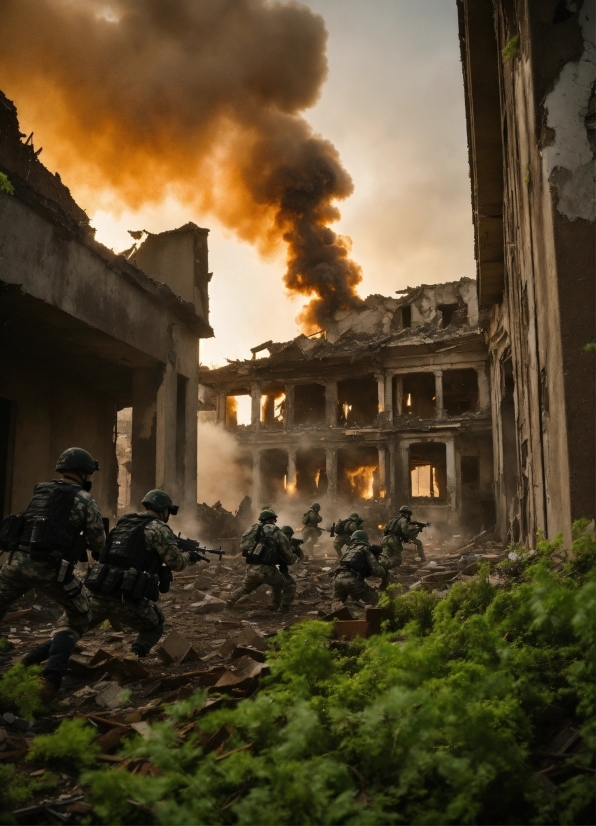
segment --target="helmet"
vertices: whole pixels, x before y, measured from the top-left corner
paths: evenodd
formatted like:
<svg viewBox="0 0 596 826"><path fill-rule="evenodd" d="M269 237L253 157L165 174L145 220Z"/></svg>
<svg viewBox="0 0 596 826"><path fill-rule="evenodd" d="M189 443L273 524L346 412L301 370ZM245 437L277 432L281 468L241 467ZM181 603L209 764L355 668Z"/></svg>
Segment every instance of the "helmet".
<svg viewBox="0 0 596 826"><path fill-rule="evenodd" d="M360 521L360 519L359 515L355 512L354 512L350 514L349 518L351 519Z"/></svg>
<svg viewBox="0 0 596 826"><path fill-rule="evenodd" d="M400 513L403 513L411 515L413 511L412 510L410 507L406 506L402 506L400 509Z"/></svg>
<svg viewBox="0 0 596 826"><path fill-rule="evenodd" d="M264 508L259 515L259 521L266 521L272 519L277 519L277 514L273 510L269 508Z"/></svg>
<svg viewBox="0 0 596 826"><path fill-rule="evenodd" d="M313 502L311 506L311 509L316 510L320 510L321 505L317 502Z"/></svg>
<svg viewBox="0 0 596 826"><path fill-rule="evenodd" d="M71 447L64 451L59 457L55 468L57 472L74 471L78 471L91 474L100 469L97 461L93 459L90 453L81 448Z"/></svg>
<svg viewBox="0 0 596 826"><path fill-rule="evenodd" d="M369 542L368 534L362 530L356 530L351 536L351 541Z"/></svg>
<svg viewBox="0 0 596 826"><path fill-rule="evenodd" d="M281 528L282 532L290 537L292 537L294 533L294 529L290 526L286 525Z"/></svg>
<svg viewBox="0 0 596 826"><path fill-rule="evenodd" d="M170 514L174 515L178 514L179 506L173 504L172 500L169 495L162 490L156 489L148 492L143 499L142 503L146 508L150 508L157 511L163 511L168 510Z"/></svg>

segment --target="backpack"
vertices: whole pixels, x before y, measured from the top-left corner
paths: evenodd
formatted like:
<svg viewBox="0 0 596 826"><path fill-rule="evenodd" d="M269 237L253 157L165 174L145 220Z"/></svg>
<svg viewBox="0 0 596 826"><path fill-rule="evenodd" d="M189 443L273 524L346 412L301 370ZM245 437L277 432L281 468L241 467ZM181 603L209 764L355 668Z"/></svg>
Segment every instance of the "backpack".
<svg viewBox="0 0 596 826"><path fill-rule="evenodd" d="M241 541L242 554L245 556L247 564L256 564L275 565L279 561L277 549L271 539L269 535L273 531L267 530L268 527L274 530L273 526L263 526L257 523L242 536Z"/></svg>
<svg viewBox="0 0 596 826"><path fill-rule="evenodd" d="M400 516L396 516L388 523L383 532L385 536L392 534L397 537L400 541L404 542L408 542L408 538L404 535L399 524Z"/></svg>
<svg viewBox="0 0 596 826"><path fill-rule="evenodd" d="M335 527L335 531L336 535L346 533L346 528L351 519L343 519L337 521Z"/></svg>
<svg viewBox="0 0 596 826"><path fill-rule="evenodd" d="M350 547L343 555L340 562L340 568L347 569L356 574L364 578L370 576L371 572L368 560L362 546L356 545Z"/></svg>
<svg viewBox="0 0 596 826"><path fill-rule="evenodd" d="M0 543L5 550L16 550L19 545L28 546L31 557L37 559L49 559L51 555L71 561L77 561L81 553L81 547L86 547L86 540L80 534L79 529L69 523L75 496L81 490L80 486L58 481L36 484L32 499L24 513L18 516L12 515L3 520L0 530Z"/></svg>
<svg viewBox="0 0 596 826"><path fill-rule="evenodd" d="M163 562L157 551L147 549L144 532L145 528L150 522L155 521L155 517L148 514L140 514L133 513L122 516L116 525L108 535L105 546L101 553L99 561L123 569L133 568L139 571L145 571L152 574L157 573L160 569Z"/></svg>
<svg viewBox="0 0 596 826"><path fill-rule="evenodd" d="M262 527L260 523L256 523L243 533L240 540L240 547L242 554L242 556L246 558L248 554L252 553L258 543L262 531Z"/></svg>

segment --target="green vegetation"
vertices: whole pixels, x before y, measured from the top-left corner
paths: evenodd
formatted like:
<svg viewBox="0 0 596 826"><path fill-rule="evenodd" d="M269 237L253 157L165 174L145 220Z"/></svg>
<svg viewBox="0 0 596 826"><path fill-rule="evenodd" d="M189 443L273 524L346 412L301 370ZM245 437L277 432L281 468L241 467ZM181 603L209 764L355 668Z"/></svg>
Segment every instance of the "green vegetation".
<svg viewBox="0 0 596 826"><path fill-rule="evenodd" d="M96 758L99 749L93 743L97 732L84 719L64 719L57 730L52 734L37 736L32 742L26 760L50 759L53 764L67 765L76 768L90 765Z"/></svg>
<svg viewBox="0 0 596 826"><path fill-rule="evenodd" d="M39 674L41 673L41 668L37 666L27 668L19 663L8 670L0 679L0 706L5 710L10 709L30 720L43 706L39 696L40 686Z"/></svg>
<svg viewBox="0 0 596 826"><path fill-rule="evenodd" d="M97 818L106 823L149 822L139 805L151 807L155 824L276 824L587 823L593 812L596 680L595 667L596 541L578 522L571 557L564 555L560 541L539 543L538 549L502 564L511 584L496 589L489 581L488 565L476 579L454 585L445 600L419 591L403 595L396 587L383 597L388 617L386 634L348 644L330 640L331 626L319 621L307 622L281 633L270 658L271 674L256 697L199 718L181 738L178 733L204 701L204 693L171 707L167 721L153 726L149 738L137 738L127 746L127 755L147 759L160 771L156 778L104 767L85 774ZM580 725L585 751L568 759L574 770L558 779L558 789L537 771L544 765L532 752L546 748L554 730L543 722L556 705L556 712ZM200 743L225 724L233 731L221 753L205 753Z"/></svg>
<svg viewBox="0 0 596 826"><path fill-rule="evenodd" d="M520 53L520 38L519 34L512 37L505 46L502 51L502 57L504 63L508 63Z"/></svg>
<svg viewBox="0 0 596 826"><path fill-rule="evenodd" d="M18 772L14 765L6 765L0 764L0 823L15 823L14 819L5 816L7 812L24 804L35 794L53 790L57 785L57 777L49 772L45 772L40 778L34 779L23 773Z"/></svg>
<svg viewBox="0 0 596 826"><path fill-rule="evenodd" d="M0 172L0 191L4 192L8 194L13 195L14 193L14 189L9 179L5 173Z"/></svg>

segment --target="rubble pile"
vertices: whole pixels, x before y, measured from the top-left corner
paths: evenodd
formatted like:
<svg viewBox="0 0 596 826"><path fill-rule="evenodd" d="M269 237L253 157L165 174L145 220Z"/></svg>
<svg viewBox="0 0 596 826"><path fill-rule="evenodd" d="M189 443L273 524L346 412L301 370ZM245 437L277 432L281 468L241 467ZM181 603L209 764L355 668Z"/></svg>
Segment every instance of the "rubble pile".
<svg viewBox="0 0 596 826"><path fill-rule="evenodd" d="M252 501L249 496L245 496L235 513L226 510L220 501L211 506L204 503L197 504L197 516L201 529L201 534L204 541L217 542L225 538L239 537L253 521L252 506Z"/></svg>

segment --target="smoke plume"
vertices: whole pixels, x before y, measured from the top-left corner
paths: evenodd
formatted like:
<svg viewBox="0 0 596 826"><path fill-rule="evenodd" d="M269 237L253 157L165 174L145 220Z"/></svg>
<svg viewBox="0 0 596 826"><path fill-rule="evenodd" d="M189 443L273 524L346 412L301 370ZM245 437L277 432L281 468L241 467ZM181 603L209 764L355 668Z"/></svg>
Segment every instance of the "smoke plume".
<svg viewBox="0 0 596 826"><path fill-rule="evenodd" d="M350 195L354 186L332 143L315 134L300 112L316 102L327 73L325 25L322 18L303 5L259 0L0 0L2 47L0 54L0 86L26 113L44 139L46 156L75 186L84 184L98 190L112 189L131 208L162 200L168 193L215 215L239 236L270 255L284 240L287 246L287 269L284 279L288 292L312 298L299 319L307 331L317 329L336 308L348 309L360 303L354 289L362 278L360 267L349 258L350 240L333 232L329 226L340 217L336 202Z"/></svg>

